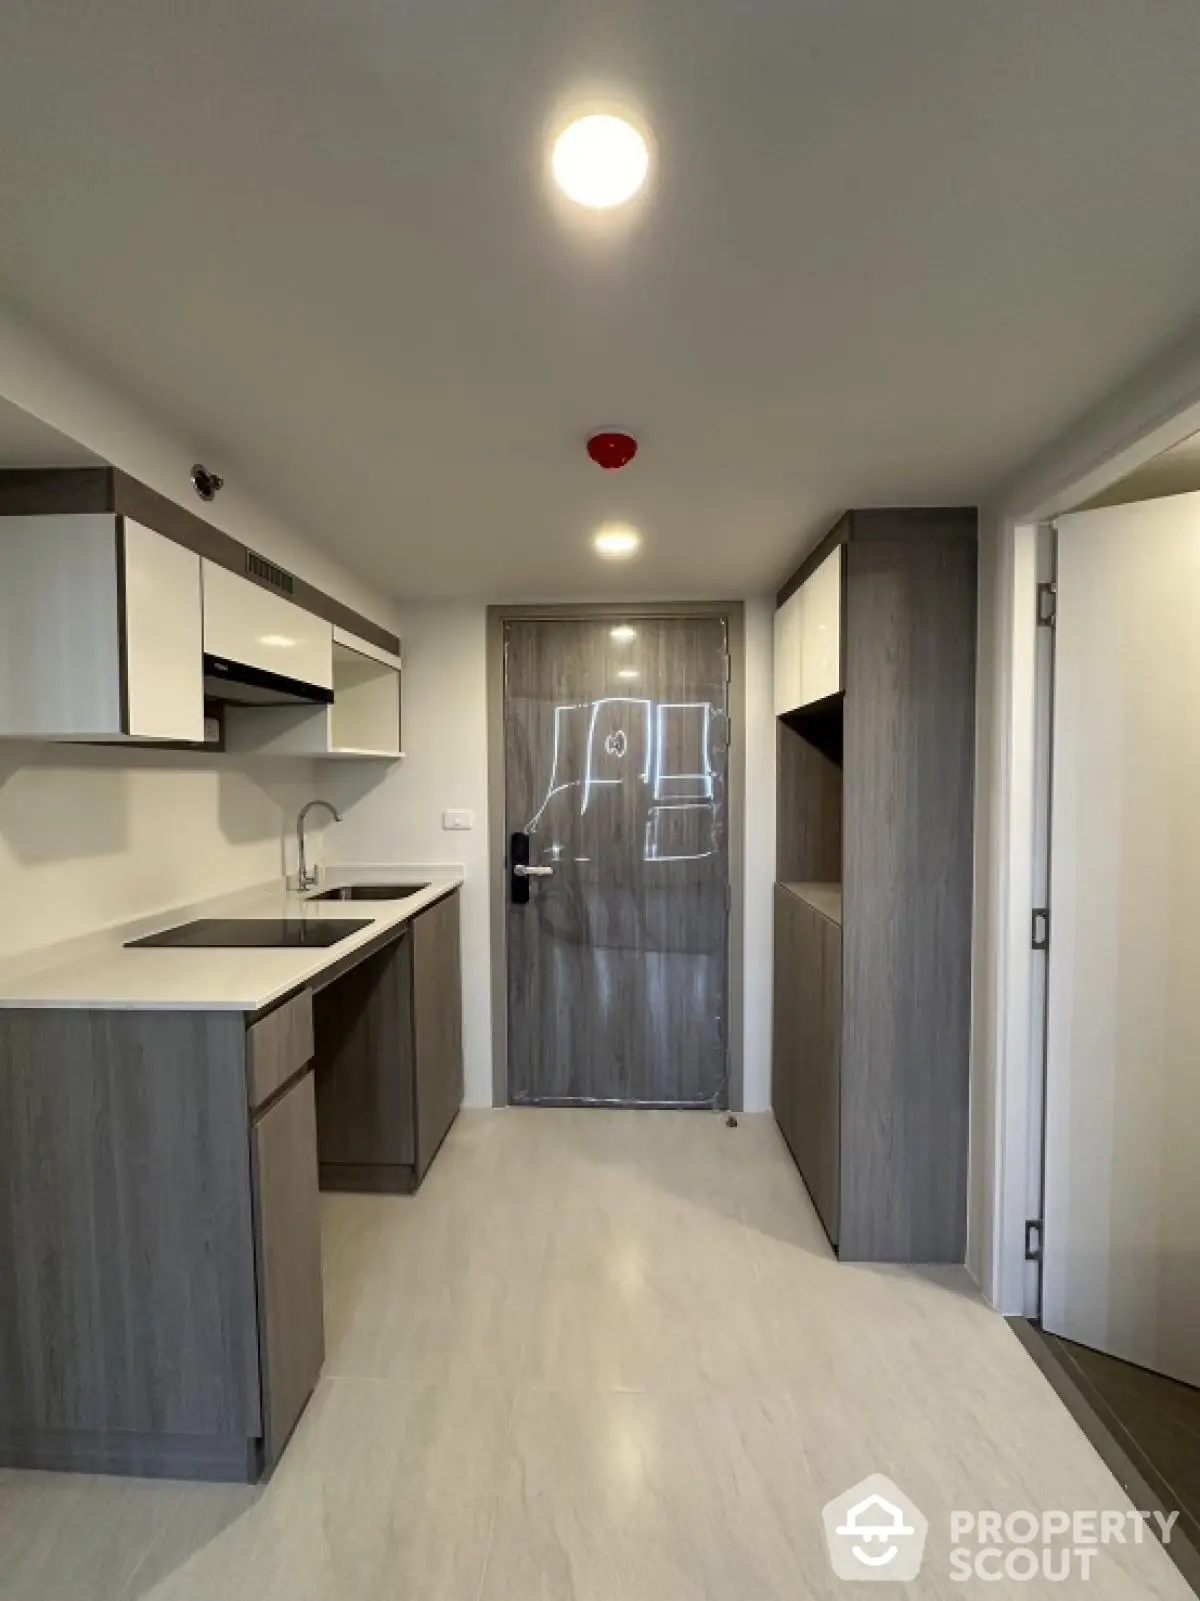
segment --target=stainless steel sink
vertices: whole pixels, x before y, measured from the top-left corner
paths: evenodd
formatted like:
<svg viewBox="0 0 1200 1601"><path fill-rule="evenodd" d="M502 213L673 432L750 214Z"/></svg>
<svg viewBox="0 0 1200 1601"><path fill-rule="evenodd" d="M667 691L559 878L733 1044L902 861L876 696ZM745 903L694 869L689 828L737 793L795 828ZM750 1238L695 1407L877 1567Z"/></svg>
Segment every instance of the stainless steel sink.
<svg viewBox="0 0 1200 1601"><path fill-rule="evenodd" d="M412 884L358 884L334 887L308 897L311 901L392 901L405 899L429 888L427 883Z"/></svg>

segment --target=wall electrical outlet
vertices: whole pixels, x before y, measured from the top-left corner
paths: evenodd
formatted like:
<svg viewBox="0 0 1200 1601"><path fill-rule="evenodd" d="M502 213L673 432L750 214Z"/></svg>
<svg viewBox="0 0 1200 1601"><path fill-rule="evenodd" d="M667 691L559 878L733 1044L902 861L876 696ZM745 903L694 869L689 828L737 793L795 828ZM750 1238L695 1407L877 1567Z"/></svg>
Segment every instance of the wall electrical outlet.
<svg viewBox="0 0 1200 1601"><path fill-rule="evenodd" d="M442 813L442 826L444 831L467 831L473 829L475 821L474 811L467 809L448 809Z"/></svg>

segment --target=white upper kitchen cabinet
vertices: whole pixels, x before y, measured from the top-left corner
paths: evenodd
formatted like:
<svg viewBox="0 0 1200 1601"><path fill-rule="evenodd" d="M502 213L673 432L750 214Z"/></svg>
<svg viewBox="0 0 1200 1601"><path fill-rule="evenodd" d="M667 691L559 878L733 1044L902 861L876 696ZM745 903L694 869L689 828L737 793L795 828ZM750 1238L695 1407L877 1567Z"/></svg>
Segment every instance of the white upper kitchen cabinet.
<svg viewBox="0 0 1200 1601"><path fill-rule="evenodd" d="M10 516L0 519L0 737L63 740L203 742L204 726L200 558L131 519L108 513L70 515Z"/></svg>
<svg viewBox="0 0 1200 1601"><path fill-rule="evenodd" d="M202 741L204 737L202 619L200 557L136 522L123 518L126 673L129 733L138 738Z"/></svg>
<svg viewBox="0 0 1200 1601"><path fill-rule="evenodd" d="M802 701L802 621L803 591L801 587L795 591L783 605L776 610L774 618L774 712L778 716L793 709Z"/></svg>
<svg viewBox="0 0 1200 1601"><path fill-rule="evenodd" d="M203 649L206 654L252 667L273 675L333 690L333 629L330 622L316 616L283 597L204 558L203 563Z"/></svg>
<svg viewBox="0 0 1200 1601"><path fill-rule="evenodd" d="M804 600L801 685L803 694L800 704L807 705L841 691L841 590L842 550L839 546L828 556L802 586Z"/></svg>
<svg viewBox="0 0 1200 1601"><path fill-rule="evenodd" d="M775 613L774 706L776 715L782 715L836 694L842 689L841 662L842 549L836 547Z"/></svg>

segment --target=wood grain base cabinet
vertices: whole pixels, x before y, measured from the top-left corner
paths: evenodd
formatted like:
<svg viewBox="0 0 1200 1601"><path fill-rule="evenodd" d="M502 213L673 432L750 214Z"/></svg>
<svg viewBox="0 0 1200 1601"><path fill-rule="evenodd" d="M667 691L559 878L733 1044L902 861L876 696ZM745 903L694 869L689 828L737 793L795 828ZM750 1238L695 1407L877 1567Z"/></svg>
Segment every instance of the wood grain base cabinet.
<svg viewBox="0 0 1200 1601"><path fill-rule="evenodd" d="M411 1193L418 1187L463 1103L463 1074L459 895L456 890L416 916L397 939L319 993L314 999L316 1095L321 1188L362 1192Z"/></svg>
<svg viewBox="0 0 1200 1601"><path fill-rule="evenodd" d="M259 1325L259 1353L263 1401L263 1455L269 1468L278 1460L316 1384L324 1359L323 1291L315 1102L312 1073L307 1071L257 1118L252 1129L251 1162Z"/></svg>
<svg viewBox="0 0 1200 1601"><path fill-rule="evenodd" d="M801 892L777 883L775 890L775 971L788 976L775 989L773 1103L776 1117L832 1243L838 1244L840 1196L840 1065L842 974L841 926L817 909Z"/></svg>
<svg viewBox="0 0 1200 1601"><path fill-rule="evenodd" d="M305 992L257 1021L235 1013L0 1010L0 1465L255 1481L275 1463L320 1374L324 1341L309 997Z"/></svg>
<svg viewBox="0 0 1200 1601"><path fill-rule="evenodd" d="M415 920L413 948L413 1002L415 1150L416 1180L423 1179L461 1107L464 1089L459 896L457 892L430 907Z"/></svg>

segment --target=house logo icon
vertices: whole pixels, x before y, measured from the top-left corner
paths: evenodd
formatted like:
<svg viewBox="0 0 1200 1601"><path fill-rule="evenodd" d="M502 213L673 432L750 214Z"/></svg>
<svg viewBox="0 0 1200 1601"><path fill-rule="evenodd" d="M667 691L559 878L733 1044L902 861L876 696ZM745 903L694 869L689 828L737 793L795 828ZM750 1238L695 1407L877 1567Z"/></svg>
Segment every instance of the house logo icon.
<svg viewBox="0 0 1200 1601"><path fill-rule="evenodd" d="M822 1511L831 1564L837 1577L849 1580L903 1582L916 1579L921 1569L929 1523L914 1504L890 1479L876 1473L829 1502Z"/></svg>

